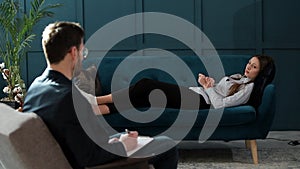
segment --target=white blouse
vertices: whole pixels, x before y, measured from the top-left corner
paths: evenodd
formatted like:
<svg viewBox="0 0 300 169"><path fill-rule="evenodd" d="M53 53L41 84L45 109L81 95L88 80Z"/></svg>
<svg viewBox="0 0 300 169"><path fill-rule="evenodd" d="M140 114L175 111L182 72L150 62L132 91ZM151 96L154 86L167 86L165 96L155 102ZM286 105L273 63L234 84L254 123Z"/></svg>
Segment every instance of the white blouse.
<svg viewBox="0 0 300 169"><path fill-rule="evenodd" d="M247 83L252 79L250 79L239 74L235 74L228 77L226 76L221 79L219 83L218 83L213 87L206 89L202 87L190 87L191 90L203 96L207 104L211 104L215 109L219 108L235 106L247 103L250 97L254 84L253 82ZM230 96L227 96L229 92L229 88L235 83L237 83L242 84L238 91L234 94ZM240 78L239 80L235 80L232 78Z"/></svg>

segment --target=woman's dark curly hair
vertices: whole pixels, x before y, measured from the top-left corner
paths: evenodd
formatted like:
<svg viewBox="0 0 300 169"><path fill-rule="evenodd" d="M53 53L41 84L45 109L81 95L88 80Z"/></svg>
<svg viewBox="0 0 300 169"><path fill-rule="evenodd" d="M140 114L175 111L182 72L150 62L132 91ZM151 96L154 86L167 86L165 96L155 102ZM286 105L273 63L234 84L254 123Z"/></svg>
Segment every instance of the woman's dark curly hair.
<svg viewBox="0 0 300 169"><path fill-rule="evenodd" d="M274 61L272 57L264 55L254 55L255 58L256 56L259 60L260 64L260 71L258 75L255 79L254 82L254 86L248 102L247 103L247 104L252 106L256 109L258 108L261 103L262 99L262 97L265 87L273 81L275 74L276 70Z"/></svg>

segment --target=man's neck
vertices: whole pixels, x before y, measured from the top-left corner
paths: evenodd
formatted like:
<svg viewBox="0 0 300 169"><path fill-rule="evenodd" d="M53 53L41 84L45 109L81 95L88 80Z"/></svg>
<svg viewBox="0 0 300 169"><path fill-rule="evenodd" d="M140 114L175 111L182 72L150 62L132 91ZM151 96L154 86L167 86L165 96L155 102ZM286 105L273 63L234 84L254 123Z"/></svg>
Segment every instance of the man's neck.
<svg viewBox="0 0 300 169"><path fill-rule="evenodd" d="M70 80L71 80L73 76L73 72L71 71L70 70L67 66L62 66L61 62L60 64L52 64L48 67L50 67L50 69L57 71L61 73L67 78Z"/></svg>

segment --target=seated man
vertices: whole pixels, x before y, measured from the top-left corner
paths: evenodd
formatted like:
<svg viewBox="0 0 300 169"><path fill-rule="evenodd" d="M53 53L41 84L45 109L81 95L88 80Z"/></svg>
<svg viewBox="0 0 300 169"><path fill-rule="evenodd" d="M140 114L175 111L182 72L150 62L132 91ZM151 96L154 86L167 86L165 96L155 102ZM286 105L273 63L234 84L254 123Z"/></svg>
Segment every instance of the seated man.
<svg viewBox="0 0 300 169"><path fill-rule="evenodd" d="M83 43L84 31L79 24L68 22L57 22L49 25L44 29L42 43L45 56L48 66L42 75L36 79L31 85L26 96L23 111L26 112L34 112L41 117L61 147L64 153L71 165L74 169L81 169L85 167L93 166L110 162L114 160L126 157L126 152L136 147L137 143L137 132L132 132L125 137L109 139L110 137L103 127L99 129L99 135L101 139L97 144L88 136L81 125L80 120L77 115L89 116L94 113L92 107L89 103L72 82L72 78L81 70L81 62L86 57L87 53ZM155 137L153 141L141 150L142 155L155 155L149 159L149 163L154 165L155 169L177 168L178 158L178 153L174 141L166 137ZM74 103L73 96L80 102L80 108L75 110L74 106L79 106ZM160 150L166 150L163 152Z"/></svg>

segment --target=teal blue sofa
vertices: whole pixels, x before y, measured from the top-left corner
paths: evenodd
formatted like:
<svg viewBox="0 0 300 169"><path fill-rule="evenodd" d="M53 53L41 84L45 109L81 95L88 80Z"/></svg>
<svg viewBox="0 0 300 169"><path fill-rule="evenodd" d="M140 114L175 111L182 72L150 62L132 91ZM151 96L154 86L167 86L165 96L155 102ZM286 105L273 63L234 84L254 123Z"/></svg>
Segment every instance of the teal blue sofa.
<svg viewBox="0 0 300 169"><path fill-rule="evenodd" d="M154 109L147 112L147 108L141 109L139 113L134 110L129 110L125 112L113 113L104 116L107 123L116 131L121 132L125 129L136 130L142 135L156 136L157 135L167 135L176 140L199 140L200 137L210 140L221 140L225 141L238 140L246 140L246 146L251 149L253 159L254 163L258 163L256 143L256 139L265 139L271 127L275 110L275 87L273 83L266 85L263 93L261 105L256 108L249 105L242 105L234 107L230 107L223 109L220 121L216 120L218 124L206 124L209 110L184 110L180 111L176 109ZM140 66L146 63L149 63L163 67L169 65L164 65L166 60L170 64L177 64L175 60L159 56L138 56L127 58L127 63L130 63L127 68L125 63L124 70L118 72L117 69L126 57L114 56L102 58L98 68L98 73L100 78L102 90L102 94L111 93L113 75L117 83L114 88L120 88L134 83L140 79L144 78L148 78L171 83L175 83L174 78L165 71L162 71L155 68L149 68L136 73L133 79L131 74L132 66ZM243 73L246 64L251 56L245 55L222 55L220 58L226 75L230 75L236 73ZM208 72L203 63L197 56L181 56L183 63L186 64L191 71L196 80L199 72L207 74ZM178 76L176 80L187 86L191 86L187 76L183 75ZM144 118L144 122L134 121L129 118L134 116ZM211 118L217 117L218 110L211 110ZM95 57L86 62L95 63L99 62L99 58ZM178 118L190 119L177 122ZM203 130L204 123L206 126L206 130ZM152 119L147 122L147 118ZM182 69L180 66L176 69ZM143 113L144 110L148 113ZM169 129L169 132L164 132Z"/></svg>

